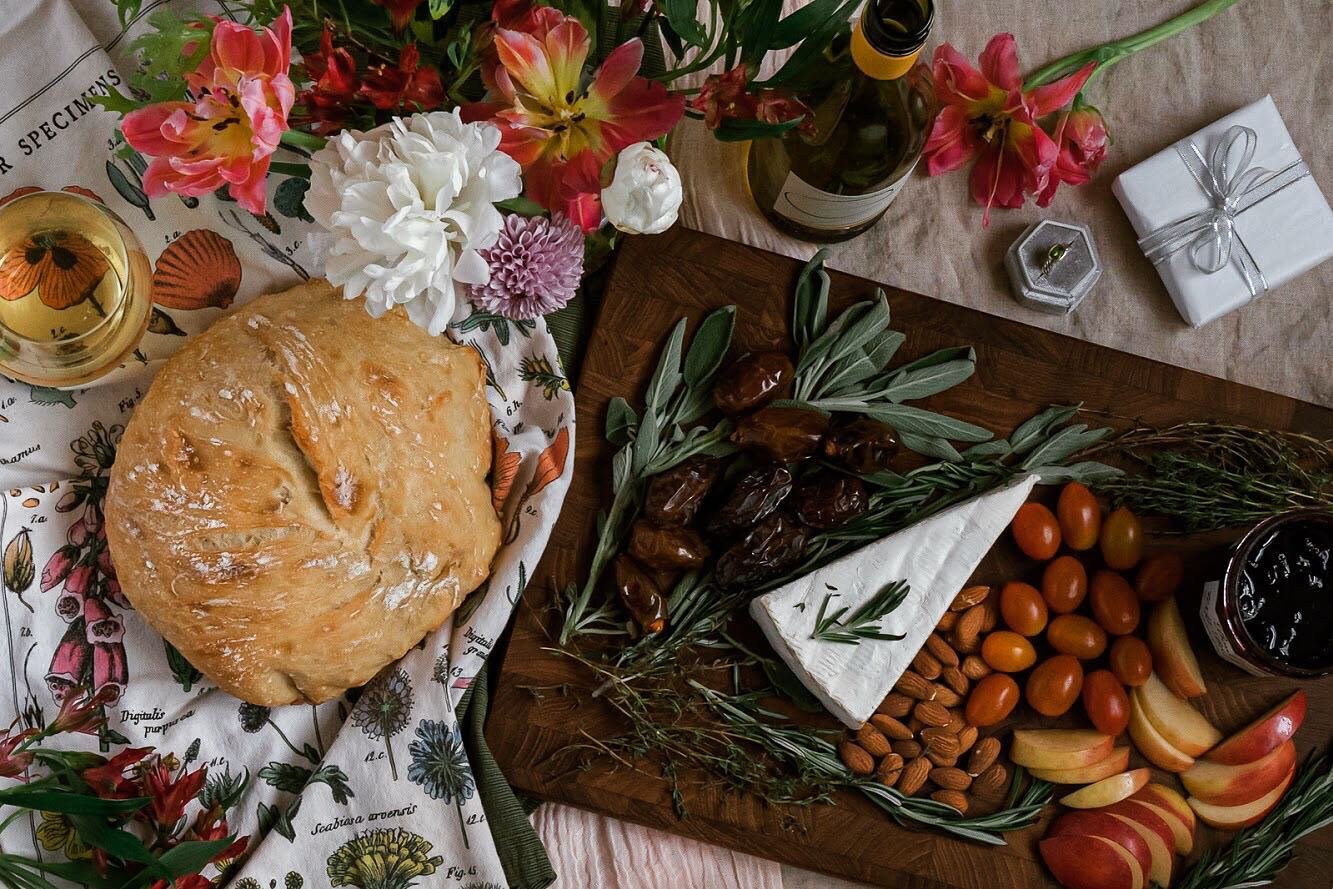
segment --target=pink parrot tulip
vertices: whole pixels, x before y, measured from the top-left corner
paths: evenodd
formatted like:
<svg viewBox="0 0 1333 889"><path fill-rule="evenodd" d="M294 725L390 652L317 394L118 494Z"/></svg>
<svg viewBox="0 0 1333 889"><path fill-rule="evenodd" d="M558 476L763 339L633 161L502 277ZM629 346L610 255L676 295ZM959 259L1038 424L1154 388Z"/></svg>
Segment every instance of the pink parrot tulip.
<svg viewBox="0 0 1333 889"><path fill-rule="evenodd" d="M1038 198L1039 206L1048 206L1059 184L1081 185L1089 181L1104 160L1109 142L1109 131L1105 120L1098 109L1090 105L1076 103L1074 107L1060 114L1053 132L1053 138L1058 148L1058 157L1047 187Z"/></svg>

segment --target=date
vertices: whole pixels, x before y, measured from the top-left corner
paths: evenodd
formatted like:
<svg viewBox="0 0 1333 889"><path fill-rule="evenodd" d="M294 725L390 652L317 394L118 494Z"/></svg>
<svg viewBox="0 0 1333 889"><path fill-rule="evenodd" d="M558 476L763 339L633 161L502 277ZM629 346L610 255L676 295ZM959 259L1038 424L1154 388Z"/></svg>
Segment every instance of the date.
<svg viewBox="0 0 1333 889"><path fill-rule="evenodd" d="M867 474L890 469L899 449L899 442L896 432L887 424L862 416L848 423L837 426L823 440L823 452L826 457L856 472Z"/></svg>
<svg viewBox="0 0 1333 889"><path fill-rule="evenodd" d="M864 482L856 477L826 473L803 479L793 495L796 516L802 523L819 530L827 530L839 527L866 512L870 503Z"/></svg>
<svg viewBox="0 0 1333 889"><path fill-rule="evenodd" d="M632 525L628 551L641 565L660 570L692 570L702 566L710 554L709 549L698 532L690 528L663 527L644 520L638 520Z"/></svg>
<svg viewBox="0 0 1333 889"><path fill-rule="evenodd" d="M719 510L709 521L707 529L710 534L719 537L731 536L754 525L774 512L792 491L794 477L788 468L780 464L767 464L751 470L740 477L727 499Z"/></svg>
<svg viewBox="0 0 1333 889"><path fill-rule="evenodd" d="M777 398L789 396L793 385L794 367L790 359L783 353L774 351L763 351L744 354L719 374L714 385L713 395L715 404L726 415L736 415L762 407Z"/></svg>
<svg viewBox="0 0 1333 889"><path fill-rule="evenodd" d="M647 486L643 515L658 526L676 527L688 525L692 523L722 469L722 460L704 455L697 455L668 470L652 477Z"/></svg>
<svg viewBox="0 0 1333 889"><path fill-rule="evenodd" d="M784 513L774 513L763 520L717 558L714 577L720 586L732 589L764 581L780 574L796 565L802 557L809 538L810 529Z"/></svg>
<svg viewBox="0 0 1333 889"><path fill-rule="evenodd" d="M629 612L634 621L645 634L655 634L665 629L667 616L666 602L658 586L634 559L626 554L620 554L613 563L614 581L619 598Z"/></svg>
<svg viewBox="0 0 1333 889"><path fill-rule="evenodd" d="M743 448L757 450L779 463L792 463L807 459L817 451L829 425L829 418L821 413L796 407L768 406L738 420L731 437L732 442Z"/></svg>

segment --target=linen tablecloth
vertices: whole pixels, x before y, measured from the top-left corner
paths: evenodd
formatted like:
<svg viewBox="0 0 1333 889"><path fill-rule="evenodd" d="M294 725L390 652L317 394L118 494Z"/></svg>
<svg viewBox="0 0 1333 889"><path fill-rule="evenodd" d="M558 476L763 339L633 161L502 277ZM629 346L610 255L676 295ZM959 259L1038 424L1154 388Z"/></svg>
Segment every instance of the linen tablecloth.
<svg viewBox="0 0 1333 889"><path fill-rule="evenodd" d="M221 305L292 286L315 272L298 195L278 195L279 177L270 177L270 213L256 218L221 197L145 199L141 187L143 160L115 153L116 116L90 105L89 97L123 85L133 63L125 51L147 16L168 8L210 11L200 2L148 0L127 31L108 0L26 0L5 4L0 23L0 201L34 188L75 189L124 217L157 264L183 269L167 307L156 307L149 332L131 361L87 390L59 391L0 381L0 548L31 546L26 572L14 572L0 592L7 690L0 697L0 724L44 725L67 695L109 687L115 697L99 738L60 739L111 755L128 747L155 746L184 772L208 767L207 795L216 800L243 786L228 825L251 839L251 855L230 874L232 887L352 886L375 889L444 884L480 889L524 883L501 864L524 851L522 836L497 849L474 772L456 711L508 619L544 546L572 473L573 401L545 323L510 323L461 304L448 335L477 349L487 365L497 469L496 502L506 534L489 581L442 627L362 690L317 706L266 708L243 704L215 688L145 623L123 596L106 555L100 501L121 430L165 358L222 314ZM52 858L89 855L63 816L17 819L0 835L0 849Z"/></svg>

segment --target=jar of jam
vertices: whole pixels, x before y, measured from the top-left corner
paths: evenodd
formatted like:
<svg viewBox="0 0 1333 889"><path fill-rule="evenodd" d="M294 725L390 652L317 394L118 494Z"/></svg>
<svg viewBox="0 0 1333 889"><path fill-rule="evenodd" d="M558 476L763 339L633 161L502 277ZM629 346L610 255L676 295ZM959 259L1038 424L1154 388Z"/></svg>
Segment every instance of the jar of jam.
<svg viewBox="0 0 1333 889"><path fill-rule="evenodd" d="M1310 678L1333 674L1333 513L1312 510L1284 513L1262 521L1241 538L1227 554L1221 578L1204 584L1201 606L1201 619L1211 641L1221 657L1253 675Z"/></svg>

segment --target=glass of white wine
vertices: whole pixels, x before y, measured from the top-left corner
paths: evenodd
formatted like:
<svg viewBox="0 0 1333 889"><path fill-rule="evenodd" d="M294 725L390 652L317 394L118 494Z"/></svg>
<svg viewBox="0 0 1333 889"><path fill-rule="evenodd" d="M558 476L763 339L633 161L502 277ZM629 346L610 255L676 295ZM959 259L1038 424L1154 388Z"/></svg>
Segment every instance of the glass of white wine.
<svg viewBox="0 0 1333 889"><path fill-rule="evenodd" d="M99 202L74 193L41 191L22 196L0 208L0 373L36 385L55 387L81 387L120 365L137 346L145 333L151 311L151 265L137 237L117 215Z"/></svg>

